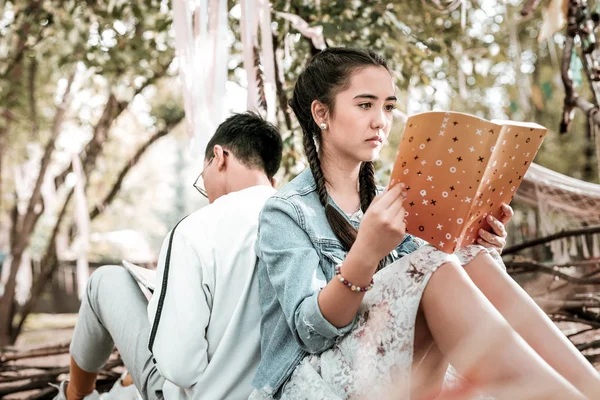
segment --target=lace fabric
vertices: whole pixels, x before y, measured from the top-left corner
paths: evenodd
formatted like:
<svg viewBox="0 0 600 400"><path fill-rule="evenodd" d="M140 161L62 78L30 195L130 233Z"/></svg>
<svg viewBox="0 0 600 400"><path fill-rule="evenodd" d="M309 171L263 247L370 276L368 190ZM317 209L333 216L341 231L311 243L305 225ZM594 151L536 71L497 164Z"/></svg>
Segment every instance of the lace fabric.
<svg viewBox="0 0 600 400"><path fill-rule="evenodd" d="M388 266L375 274L374 279L376 283L374 289L367 292L359 309L359 321L351 333L339 339L333 347L321 354L306 356L294 371L282 390L282 399L346 399L375 398L376 394L383 394L393 388L394 398L409 399L410 375L413 355L415 320L423 292L432 274L444 263L452 261L465 265L481 252L486 251L501 262L497 253L477 245L469 246L449 255L427 245ZM250 396L251 400L263 400L273 398L256 389ZM456 379L455 374L447 374L449 384Z"/></svg>

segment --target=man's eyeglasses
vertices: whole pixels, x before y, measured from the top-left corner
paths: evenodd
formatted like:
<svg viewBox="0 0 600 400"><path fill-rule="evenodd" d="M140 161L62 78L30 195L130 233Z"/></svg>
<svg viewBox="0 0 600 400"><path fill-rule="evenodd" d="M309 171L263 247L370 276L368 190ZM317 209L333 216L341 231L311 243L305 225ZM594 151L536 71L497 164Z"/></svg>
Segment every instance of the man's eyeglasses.
<svg viewBox="0 0 600 400"><path fill-rule="evenodd" d="M208 198L208 196L205 188L204 187L204 178L203 176L204 172L214 159L214 154L213 156L209 161L206 166L201 172L196 179L193 184L193 186L200 194L206 198ZM230 152L223 150L223 154L228 157L229 153Z"/></svg>

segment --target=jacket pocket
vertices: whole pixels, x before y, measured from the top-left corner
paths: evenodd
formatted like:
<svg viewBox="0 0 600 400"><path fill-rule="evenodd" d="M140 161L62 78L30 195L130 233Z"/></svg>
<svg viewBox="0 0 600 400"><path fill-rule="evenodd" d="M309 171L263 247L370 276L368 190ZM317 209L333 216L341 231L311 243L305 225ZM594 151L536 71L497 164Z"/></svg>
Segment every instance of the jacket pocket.
<svg viewBox="0 0 600 400"><path fill-rule="evenodd" d="M343 263L346 257L347 253L342 247L340 243L335 243L332 241L327 240L319 243L319 250L321 262L321 266L322 270L326 277L328 281L332 279L335 274L335 267L340 264Z"/></svg>

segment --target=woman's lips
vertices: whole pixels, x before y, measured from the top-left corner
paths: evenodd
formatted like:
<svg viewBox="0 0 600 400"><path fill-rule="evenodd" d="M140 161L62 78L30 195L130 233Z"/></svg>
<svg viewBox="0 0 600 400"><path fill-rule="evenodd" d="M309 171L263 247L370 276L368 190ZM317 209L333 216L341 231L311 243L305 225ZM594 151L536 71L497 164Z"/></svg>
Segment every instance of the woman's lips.
<svg viewBox="0 0 600 400"><path fill-rule="evenodd" d="M382 138L378 136L374 136L366 140L368 142L379 144L383 143L383 139Z"/></svg>

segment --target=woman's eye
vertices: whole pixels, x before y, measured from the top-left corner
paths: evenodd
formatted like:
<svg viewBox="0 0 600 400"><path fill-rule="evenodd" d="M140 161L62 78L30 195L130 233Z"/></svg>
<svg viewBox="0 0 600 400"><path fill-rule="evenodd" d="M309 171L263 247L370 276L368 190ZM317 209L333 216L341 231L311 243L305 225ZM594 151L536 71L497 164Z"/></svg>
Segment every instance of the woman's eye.
<svg viewBox="0 0 600 400"><path fill-rule="evenodd" d="M395 104L389 104L385 106L386 111L391 112L396 108Z"/></svg>
<svg viewBox="0 0 600 400"><path fill-rule="evenodd" d="M359 108L360 107L364 109L370 109L372 105L371 103L363 103L359 104Z"/></svg>

